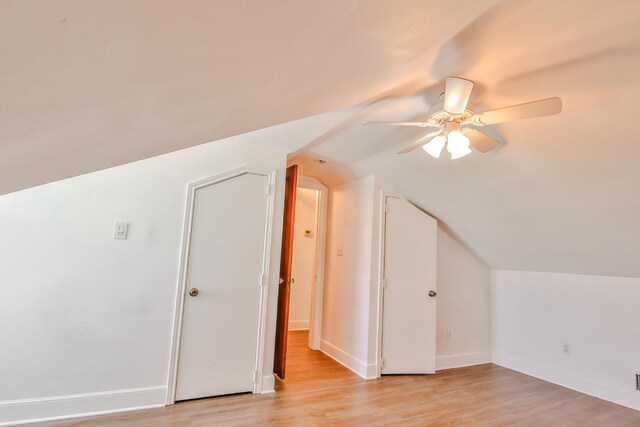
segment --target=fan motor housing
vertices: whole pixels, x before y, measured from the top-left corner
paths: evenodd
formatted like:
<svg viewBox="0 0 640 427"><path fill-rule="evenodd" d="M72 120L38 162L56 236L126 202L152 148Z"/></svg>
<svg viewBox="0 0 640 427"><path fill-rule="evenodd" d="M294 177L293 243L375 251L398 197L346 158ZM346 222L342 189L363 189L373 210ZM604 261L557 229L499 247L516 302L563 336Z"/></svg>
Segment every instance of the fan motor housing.
<svg viewBox="0 0 640 427"><path fill-rule="evenodd" d="M462 123L470 119L474 115L473 109L473 105L470 103L468 103L464 113L459 115L455 115L448 112L444 110L444 102L440 101L429 109L429 117L428 122L434 124L442 125L448 122L454 121Z"/></svg>

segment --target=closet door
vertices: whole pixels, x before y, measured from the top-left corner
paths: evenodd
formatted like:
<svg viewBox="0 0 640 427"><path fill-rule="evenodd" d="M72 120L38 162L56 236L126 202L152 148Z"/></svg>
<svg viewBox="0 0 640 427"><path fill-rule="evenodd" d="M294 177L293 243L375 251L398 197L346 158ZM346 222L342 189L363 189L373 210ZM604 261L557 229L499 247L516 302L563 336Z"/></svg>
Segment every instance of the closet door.
<svg viewBox="0 0 640 427"><path fill-rule="evenodd" d="M186 290L177 378L176 400L181 400L243 392L253 391L256 366L262 274L267 224L267 192L268 180L266 176L247 173L196 190L188 258Z"/></svg>
<svg viewBox="0 0 640 427"><path fill-rule="evenodd" d="M436 321L436 265L437 221L405 200L387 196L386 204L385 227L384 270L382 336L382 374L415 374L435 372Z"/></svg>

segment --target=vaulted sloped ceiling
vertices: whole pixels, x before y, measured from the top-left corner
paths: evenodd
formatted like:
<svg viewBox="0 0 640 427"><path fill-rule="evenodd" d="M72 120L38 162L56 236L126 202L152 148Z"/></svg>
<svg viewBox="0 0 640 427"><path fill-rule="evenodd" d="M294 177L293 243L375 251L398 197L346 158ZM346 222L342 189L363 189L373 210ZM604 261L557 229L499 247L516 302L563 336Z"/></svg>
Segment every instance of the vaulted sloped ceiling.
<svg viewBox="0 0 640 427"><path fill-rule="evenodd" d="M293 159L306 172L332 184L374 173L436 217L492 268L498 268L640 277L640 140L635 117L640 108L640 4L634 0L618 0L607 3L594 0L455 1L267 1L58 1L8 0L0 3L0 194L19 189L286 122L292 123L251 133L245 139L297 150ZM503 141L499 149L487 154L474 153L460 160L434 159L419 151L401 157L394 153L423 133L420 129L388 129L359 126L362 121L421 118L443 89L443 79L454 74L477 82L472 101L478 111L558 95L565 103L561 115L498 125L493 134ZM320 169L311 160L324 157L331 163Z"/></svg>
<svg viewBox="0 0 640 427"><path fill-rule="evenodd" d="M286 127L293 135L305 128L315 129L317 135L290 160L301 165L302 172L317 177L330 185L373 173L442 222L457 237L492 268L640 277L640 133L635 116L640 108L640 2L613 2L605 9L600 2L590 1L545 3L545 2L502 2L474 20L444 44L428 70L438 83L408 85L389 96L379 95L374 102L282 126L280 140ZM503 124L487 130L503 142L499 148L485 155L477 152L459 160L435 159L420 150L402 156L395 153L430 130L360 126L363 121L420 119L444 90L442 78L448 75L464 76L477 82L472 100L477 111L560 95L565 107L560 115ZM335 122L319 134L314 124L325 123L332 117ZM318 157L330 162L321 168L312 161ZM260 132L248 136L258 141Z"/></svg>
<svg viewBox="0 0 640 427"><path fill-rule="evenodd" d="M0 4L0 194L22 188L155 155L241 133L361 103L390 88L425 75L432 66L431 52L491 7L494 1L462 1L453 8L450 1L284 0L49 0L3 0Z"/></svg>

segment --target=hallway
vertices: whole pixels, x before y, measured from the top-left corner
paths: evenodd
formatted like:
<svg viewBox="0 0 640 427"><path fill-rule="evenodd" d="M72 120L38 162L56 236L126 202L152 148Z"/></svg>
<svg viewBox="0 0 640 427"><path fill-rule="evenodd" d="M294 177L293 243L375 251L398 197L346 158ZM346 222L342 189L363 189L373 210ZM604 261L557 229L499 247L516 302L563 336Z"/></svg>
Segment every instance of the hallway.
<svg viewBox="0 0 640 427"><path fill-rule="evenodd" d="M640 426L640 412L610 403L491 364L442 371L432 376L388 376L381 379L365 381L325 355L307 349L307 331L295 331L289 337L287 375L286 381L277 381L275 394L260 395L246 394L182 402L170 407L71 420L36 424L40 427L136 426L251 426L262 425L313 426L317 425L346 426L364 425L369 426L401 425L406 426L583 426Z"/></svg>
<svg viewBox="0 0 640 427"><path fill-rule="evenodd" d="M313 351L308 348L308 331L289 331L286 380L282 381L276 379L276 393L284 392L297 394L301 392L321 393L325 391L335 390L336 387L356 387L360 384L365 384L364 380L320 351Z"/></svg>

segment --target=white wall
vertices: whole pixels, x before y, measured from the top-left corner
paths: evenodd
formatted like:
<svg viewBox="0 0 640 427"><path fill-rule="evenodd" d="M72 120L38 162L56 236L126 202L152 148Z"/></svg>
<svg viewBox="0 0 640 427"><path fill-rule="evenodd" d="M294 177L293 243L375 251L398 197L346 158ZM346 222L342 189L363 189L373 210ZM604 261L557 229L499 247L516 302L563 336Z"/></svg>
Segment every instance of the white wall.
<svg viewBox="0 0 640 427"><path fill-rule="evenodd" d="M106 411L130 407L164 404L167 381L170 343L178 274L178 267L188 183L248 164L259 164L278 171L270 266L266 354L263 369L264 375L272 378L273 348L281 233L284 175L287 154L279 149L248 144L232 138L10 194L0 197L0 335L1 349L0 423L26 417L37 418L83 412ZM129 240L112 240L114 221L130 222ZM70 399L79 394L82 399Z"/></svg>
<svg viewBox="0 0 640 427"><path fill-rule="evenodd" d="M309 329L311 305L311 292L313 283L315 279L316 243L316 212L317 190L297 188L295 214L292 266L292 275L296 282L291 287L289 321L289 330ZM305 236L305 230L311 230L311 236Z"/></svg>
<svg viewBox="0 0 640 427"><path fill-rule="evenodd" d="M374 175L360 180L330 188L329 219L323 320L322 349L365 378L377 377L376 363L378 344L378 314L381 252L380 239L383 216L383 195L394 191ZM484 264L439 227L438 234L438 289L436 361L437 370L491 362L491 342L489 288L489 270ZM337 256L338 246L343 246L344 256ZM452 340L447 339L447 330L452 330Z"/></svg>
<svg viewBox="0 0 640 427"><path fill-rule="evenodd" d="M640 297L640 278L631 278L511 271L491 271L491 286L493 354L495 363L592 395L640 410L640 392L635 391L635 374L640 372L640 320L638 316ZM563 343L570 344L570 355L563 354Z"/></svg>
<svg viewBox="0 0 640 427"><path fill-rule="evenodd" d="M490 291L489 269L470 252L447 233L443 228L438 227L437 250L437 318L436 369L443 369L491 362ZM451 338L448 340L447 331L451 331Z"/></svg>
<svg viewBox="0 0 640 427"><path fill-rule="evenodd" d="M323 314L321 349L360 375L366 378L368 367L370 298L373 214L375 177L371 176L335 187L329 189L328 223ZM338 255L338 248L342 248L343 255Z"/></svg>

